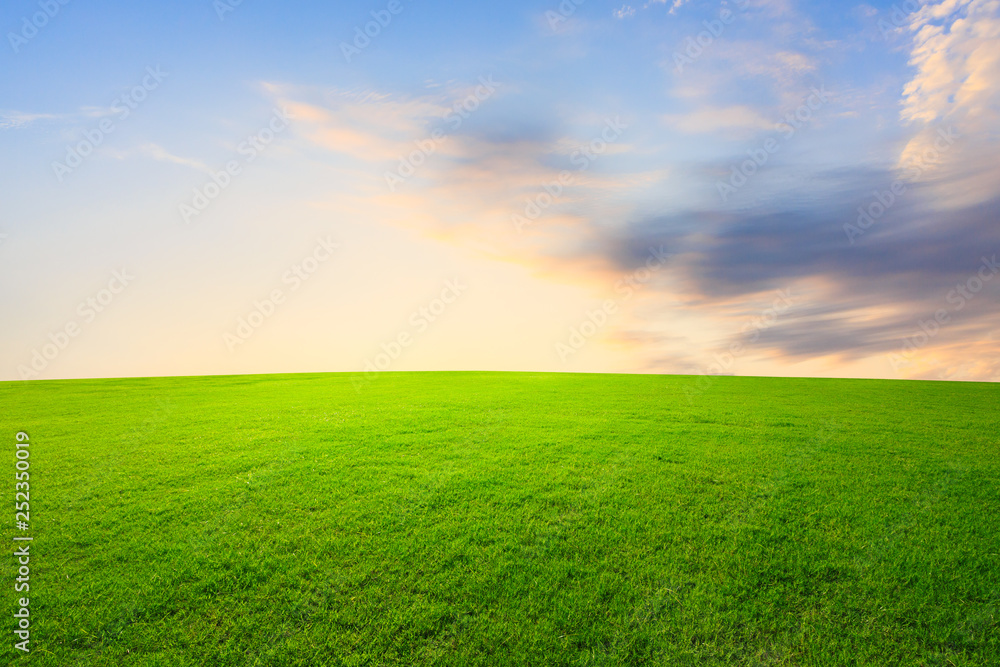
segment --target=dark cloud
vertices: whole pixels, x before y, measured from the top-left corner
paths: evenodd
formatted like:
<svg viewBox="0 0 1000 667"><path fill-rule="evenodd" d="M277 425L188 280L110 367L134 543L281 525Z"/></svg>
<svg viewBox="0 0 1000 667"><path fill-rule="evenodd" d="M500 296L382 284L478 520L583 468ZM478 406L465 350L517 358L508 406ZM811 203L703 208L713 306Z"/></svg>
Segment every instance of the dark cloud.
<svg viewBox="0 0 1000 667"><path fill-rule="evenodd" d="M623 272L635 269L648 257L650 246L663 246L677 255L671 260L673 274L689 290L683 297L689 305L731 307L733 302L809 280L822 287L822 304L801 302L762 335L755 346L800 358L833 354L852 359L899 350L901 339L916 332L920 319L932 318L937 310L948 310L949 321L935 340L935 344L970 338L981 339L1000 325L1000 275L995 276L961 308L952 290L974 278L986 258L1000 254L1000 197L966 209L935 211L926 185L912 184L852 245L845 231L845 224L857 224L859 206L866 210L879 193L889 192L894 178L889 172L866 172L850 178L843 172L830 174L810 205L801 197L791 199L791 203L762 205L741 210L696 211L637 220L623 231L607 232L594 222L589 242L579 252L597 254Z"/></svg>

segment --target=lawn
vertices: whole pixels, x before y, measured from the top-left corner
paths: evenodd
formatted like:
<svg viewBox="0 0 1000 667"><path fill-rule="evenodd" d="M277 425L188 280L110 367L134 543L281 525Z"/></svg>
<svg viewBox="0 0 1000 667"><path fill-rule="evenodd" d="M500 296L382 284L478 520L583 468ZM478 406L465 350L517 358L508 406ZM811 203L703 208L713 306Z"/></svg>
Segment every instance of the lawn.
<svg viewBox="0 0 1000 667"><path fill-rule="evenodd" d="M9 631L0 662L13 665L191 665L1000 665L1000 384L718 377L694 395L695 378L682 376L440 372L380 374L364 385L352 374L325 374L0 383L0 421L6 444L7 544L14 535L14 433L26 431L31 441L31 654L22 655ZM14 629L16 563L9 550L0 560L5 626Z"/></svg>

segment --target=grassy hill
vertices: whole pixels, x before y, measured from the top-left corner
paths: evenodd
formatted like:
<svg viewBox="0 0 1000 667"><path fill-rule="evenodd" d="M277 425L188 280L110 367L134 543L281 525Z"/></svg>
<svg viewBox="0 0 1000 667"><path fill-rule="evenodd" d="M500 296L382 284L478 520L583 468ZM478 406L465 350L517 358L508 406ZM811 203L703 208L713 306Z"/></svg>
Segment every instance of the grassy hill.
<svg viewBox="0 0 1000 667"><path fill-rule="evenodd" d="M14 433L25 430L31 437L31 655L17 655L10 632L0 654L12 664L53 665L842 665L1000 665L1000 384L720 377L692 400L692 377L505 373L385 373L360 386L353 375L335 374L0 383L8 500L13 500ZM4 582L4 624L13 629L16 593ZM0 578L13 583L17 565L11 554L0 558ZM13 504L8 501L7 543L15 533Z"/></svg>

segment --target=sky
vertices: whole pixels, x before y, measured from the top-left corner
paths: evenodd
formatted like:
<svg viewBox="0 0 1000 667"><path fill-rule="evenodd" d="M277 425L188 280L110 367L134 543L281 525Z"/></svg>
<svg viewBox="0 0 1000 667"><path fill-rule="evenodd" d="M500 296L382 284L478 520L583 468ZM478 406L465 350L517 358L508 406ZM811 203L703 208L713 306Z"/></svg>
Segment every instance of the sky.
<svg viewBox="0 0 1000 667"><path fill-rule="evenodd" d="M7 0L0 11L0 380L289 372L355 372L359 391L384 371L455 370L700 374L694 394L719 374L1000 381L1000 0L938 0L864 3L793 0L657 0L628 4L583 0L470 3L399 0L330 3L253 0L182 0L161 4L68 0Z"/></svg>

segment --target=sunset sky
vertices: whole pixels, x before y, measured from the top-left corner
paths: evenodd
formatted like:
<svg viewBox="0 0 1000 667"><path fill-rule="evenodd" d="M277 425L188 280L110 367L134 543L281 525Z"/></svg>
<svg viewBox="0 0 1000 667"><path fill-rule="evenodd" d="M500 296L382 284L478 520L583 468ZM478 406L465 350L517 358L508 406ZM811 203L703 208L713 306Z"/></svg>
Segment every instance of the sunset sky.
<svg viewBox="0 0 1000 667"><path fill-rule="evenodd" d="M524 1L477 3L389 0L343 3L186 0L152 5L120 1L8 0L0 10L4 42L0 49L0 379L382 370L511 370L1000 380L1000 0L845 3L793 0Z"/></svg>

